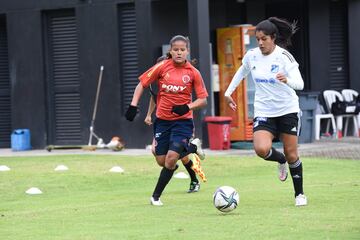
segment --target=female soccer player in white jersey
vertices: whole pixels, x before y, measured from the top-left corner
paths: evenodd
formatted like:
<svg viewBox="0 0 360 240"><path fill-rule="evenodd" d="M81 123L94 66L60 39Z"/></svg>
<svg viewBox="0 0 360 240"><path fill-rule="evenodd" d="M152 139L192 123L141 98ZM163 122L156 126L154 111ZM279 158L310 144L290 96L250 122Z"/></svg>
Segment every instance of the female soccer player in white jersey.
<svg viewBox="0 0 360 240"><path fill-rule="evenodd" d="M258 47L250 50L246 53L242 61L242 66L238 69L225 93L226 100L232 110L236 111L236 104L232 98L231 95L247 74L251 73L253 79L255 83L255 88L253 137L254 149L257 155L265 160L278 162L279 178L281 181L285 181L288 173L287 163L289 166L295 192L295 206L302 206L307 205L307 199L303 191L303 173L302 164L299 158L297 146L300 123L300 112L298 97L294 90L302 90L304 86L303 80L299 71L297 62L285 48L291 44L290 40L296 29L296 23L292 24L285 20L274 17L271 17L259 23L256 27L256 38L258 43ZM284 148L284 154L272 147L272 141L276 136L282 140Z"/></svg>

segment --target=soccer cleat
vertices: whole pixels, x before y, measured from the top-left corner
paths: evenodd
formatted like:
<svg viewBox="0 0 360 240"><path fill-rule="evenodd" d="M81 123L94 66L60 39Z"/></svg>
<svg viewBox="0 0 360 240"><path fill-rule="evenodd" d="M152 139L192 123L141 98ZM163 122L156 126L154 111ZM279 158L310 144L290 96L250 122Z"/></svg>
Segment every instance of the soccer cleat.
<svg viewBox="0 0 360 240"><path fill-rule="evenodd" d="M150 204L154 206L162 206L163 204L160 199L160 198L156 201L152 196L150 199Z"/></svg>
<svg viewBox="0 0 360 240"><path fill-rule="evenodd" d="M307 204L307 199L305 195L304 194L300 194L296 196L295 201L295 206L306 206Z"/></svg>
<svg viewBox="0 0 360 240"><path fill-rule="evenodd" d="M197 182L191 182L190 185L189 190L186 192L190 193L197 192L200 190L200 184Z"/></svg>
<svg viewBox="0 0 360 240"><path fill-rule="evenodd" d="M191 167L194 171L201 179L204 182L208 181L207 180L205 174L202 169L201 164L201 162L199 156L196 154L190 154L190 159L192 160L193 164Z"/></svg>
<svg viewBox="0 0 360 240"><path fill-rule="evenodd" d="M196 138L192 140L191 143L195 145L197 148L196 154L198 155L201 160L204 160L205 158L205 154L201 146L202 144L200 139L198 138Z"/></svg>
<svg viewBox="0 0 360 240"><path fill-rule="evenodd" d="M288 173L288 165L286 161L284 164L278 163L278 176L280 181L285 181L287 179Z"/></svg>

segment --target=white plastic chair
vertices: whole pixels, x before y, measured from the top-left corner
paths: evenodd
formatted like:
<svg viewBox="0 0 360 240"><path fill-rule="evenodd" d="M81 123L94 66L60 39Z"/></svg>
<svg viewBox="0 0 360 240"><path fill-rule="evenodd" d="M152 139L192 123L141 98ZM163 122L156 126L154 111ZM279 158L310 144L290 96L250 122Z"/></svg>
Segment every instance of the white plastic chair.
<svg viewBox="0 0 360 240"><path fill-rule="evenodd" d="M345 101L353 101L359 94L358 92L352 89L343 89L341 92L342 95Z"/></svg>
<svg viewBox="0 0 360 240"><path fill-rule="evenodd" d="M335 116L338 134L338 138L341 138L343 135L342 131L343 127L343 118L352 118L354 123L354 136L358 136L358 133L357 128L358 130L357 116L353 114L341 114L343 115L339 115ZM332 102L333 104L336 100L337 97L342 102L344 99L341 93L338 92L334 90L327 90L323 92L323 95L328 109L331 110ZM345 124L344 135L346 137L348 124Z"/></svg>
<svg viewBox="0 0 360 240"><path fill-rule="evenodd" d="M336 138L337 138L337 132L335 120L334 115L330 113L325 113L324 110L318 102L318 104L315 116L315 140L319 140L320 139L321 129L321 122L322 120L326 120L326 133L329 133L330 127L330 122L332 127L333 132L332 136Z"/></svg>
<svg viewBox="0 0 360 240"><path fill-rule="evenodd" d="M344 98L344 100L350 102L354 100L358 97L359 93L356 91L352 89L343 89L341 92L341 93ZM358 130L358 134L360 137L360 112L357 116L357 121L359 129ZM347 120L345 124L349 123L348 122Z"/></svg>

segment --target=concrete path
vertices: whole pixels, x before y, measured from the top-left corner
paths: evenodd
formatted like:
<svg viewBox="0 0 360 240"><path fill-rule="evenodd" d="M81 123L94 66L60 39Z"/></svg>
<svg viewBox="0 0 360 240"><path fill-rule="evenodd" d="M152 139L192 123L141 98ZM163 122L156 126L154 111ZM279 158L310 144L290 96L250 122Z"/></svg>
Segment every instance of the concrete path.
<svg viewBox="0 0 360 240"><path fill-rule="evenodd" d="M353 159L360 160L360 138L350 137L345 137L341 139L322 139L313 143L299 144L299 152L301 157L320 157L344 159ZM54 150L50 152L42 150L19 151L15 152L10 149L0 149L0 157L21 156L39 156L60 155L79 154L102 155L146 155L151 154L150 149L143 149L125 149L122 151L116 152L106 149L98 149L95 151L87 151L78 149L66 150ZM235 155L242 156L246 155L248 156L255 155L255 151L251 150L233 149L220 151L216 151L208 149L204 149L208 156L225 155Z"/></svg>

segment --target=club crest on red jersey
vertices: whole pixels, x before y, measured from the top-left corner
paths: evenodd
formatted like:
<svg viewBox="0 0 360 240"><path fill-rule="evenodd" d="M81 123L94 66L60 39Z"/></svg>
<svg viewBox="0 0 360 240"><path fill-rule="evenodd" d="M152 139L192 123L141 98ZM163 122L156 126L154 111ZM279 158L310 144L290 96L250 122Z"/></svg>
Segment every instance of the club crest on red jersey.
<svg viewBox="0 0 360 240"><path fill-rule="evenodd" d="M190 81L191 80L189 75L183 75L182 78L182 80L184 83L185 84L189 83Z"/></svg>

